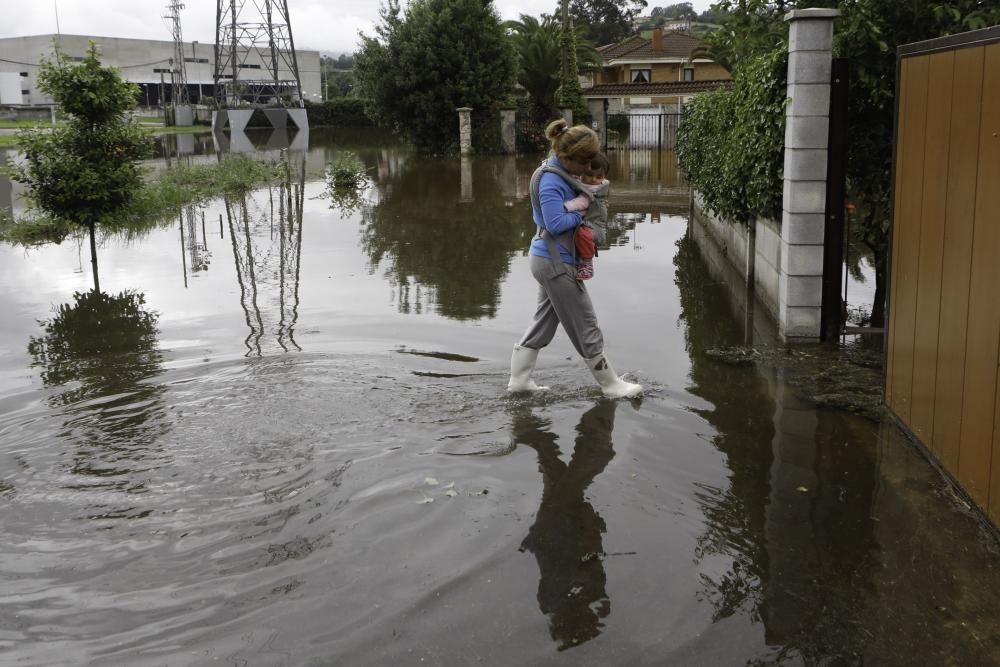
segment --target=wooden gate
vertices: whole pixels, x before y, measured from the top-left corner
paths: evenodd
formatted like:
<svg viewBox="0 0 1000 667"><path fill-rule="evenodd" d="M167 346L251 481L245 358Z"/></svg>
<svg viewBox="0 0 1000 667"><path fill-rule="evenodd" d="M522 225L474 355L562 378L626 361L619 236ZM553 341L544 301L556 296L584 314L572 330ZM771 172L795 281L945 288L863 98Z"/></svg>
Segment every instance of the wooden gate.
<svg viewBox="0 0 1000 667"><path fill-rule="evenodd" d="M1000 523L1000 223L1000 27L904 46L899 52L888 338L887 342L886 404L899 420L920 440L995 524Z"/></svg>

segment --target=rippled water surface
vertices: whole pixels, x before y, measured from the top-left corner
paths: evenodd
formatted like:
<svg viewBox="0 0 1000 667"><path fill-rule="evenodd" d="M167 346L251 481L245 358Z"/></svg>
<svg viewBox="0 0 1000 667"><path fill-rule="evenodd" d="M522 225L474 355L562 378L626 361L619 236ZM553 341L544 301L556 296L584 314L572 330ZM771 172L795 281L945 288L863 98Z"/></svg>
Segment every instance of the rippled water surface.
<svg viewBox="0 0 1000 667"><path fill-rule="evenodd" d="M718 259L687 237L688 196L671 154L636 150L612 153L614 247L598 256L591 290L613 365L649 389L641 402L605 401L563 334L540 356L537 378L552 390L530 398L505 394L509 354L532 314L536 292L524 252L532 233L526 183L539 157L428 159L347 131L312 135L309 152L287 151L292 178L244 197L177 212L174 221L139 240L106 239L99 249L102 295L92 294L88 249L72 240L38 249L0 248L0 663L25 665L621 664L626 665L997 664L1000 658L1000 583L993 541L894 427L811 406L766 367L719 365L704 350L744 342L743 319L729 298ZM346 148L361 154L374 184L359 200L324 197L323 166ZM210 139L170 139L154 166L216 159Z"/></svg>

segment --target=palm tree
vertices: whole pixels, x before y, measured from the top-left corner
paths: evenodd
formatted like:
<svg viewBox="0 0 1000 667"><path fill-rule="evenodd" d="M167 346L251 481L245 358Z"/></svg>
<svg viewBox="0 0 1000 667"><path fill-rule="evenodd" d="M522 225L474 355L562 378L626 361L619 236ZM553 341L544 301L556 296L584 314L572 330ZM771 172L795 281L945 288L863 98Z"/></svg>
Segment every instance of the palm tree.
<svg viewBox="0 0 1000 667"><path fill-rule="evenodd" d="M506 25L518 55L518 83L528 92L534 115L544 118L552 114L556 107L556 93L559 87L563 59L560 38L561 25L555 17L543 15L541 19L521 14L519 21L508 21ZM577 34L577 61L582 72L600 64L600 56L580 34L577 28L572 28Z"/></svg>

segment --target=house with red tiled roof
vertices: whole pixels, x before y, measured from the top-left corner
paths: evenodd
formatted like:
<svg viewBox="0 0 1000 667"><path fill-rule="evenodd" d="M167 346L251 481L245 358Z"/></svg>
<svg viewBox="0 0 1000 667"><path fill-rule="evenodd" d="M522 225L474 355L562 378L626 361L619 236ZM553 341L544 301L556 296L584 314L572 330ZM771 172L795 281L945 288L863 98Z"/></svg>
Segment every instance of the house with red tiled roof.
<svg viewBox="0 0 1000 667"><path fill-rule="evenodd" d="M582 91L587 99L607 99L610 112L619 112L634 108L648 108L666 112L677 111L683 103L698 93L725 85L732 79L727 69L704 56L699 50L705 44L695 37L680 32L665 32L660 28L656 28L649 39L636 35L615 44L597 47L603 63L594 73L592 86Z"/></svg>

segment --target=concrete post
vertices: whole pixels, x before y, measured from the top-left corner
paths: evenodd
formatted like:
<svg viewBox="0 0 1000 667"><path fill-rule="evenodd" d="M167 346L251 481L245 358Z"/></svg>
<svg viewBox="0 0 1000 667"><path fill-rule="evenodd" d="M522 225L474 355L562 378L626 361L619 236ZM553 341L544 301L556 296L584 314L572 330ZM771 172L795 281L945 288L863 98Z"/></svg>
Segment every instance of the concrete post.
<svg viewBox="0 0 1000 667"><path fill-rule="evenodd" d="M790 27L787 95L791 100L786 109L782 227L778 314L779 332L784 340L811 342L820 340L823 269L823 253L833 25L840 11L829 9L802 9L789 12L784 16Z"/></svg>
<svg viewBox="0 0 1000 667"><path fill-rule="evenodd" d="M592 129L598 134L600 145L603 149L607 146L606 107L606 100L602 99L590 99L588 102L592 118Z"/></svg>
<svg viewBox="0 0 1000 667"><path fill-rule="evenodd" d="M463 107L455 109L459 114L460 151L461 155L472 155L471 125L471 116L472 108L468 107Z"/></svg>
<svg viewBox="0 0 1000 667"><path fill-rule="evenodd" d="M561 108L559 111L562 118L566 120L568 126L573 126L573 110L570 108Z"/></svg>
<svg viewBox="0 0 1000 667"><path fill-rule="evenodd" d="M500 109L501 150L504 154L512 154L516 152L516 109Z"/></svg>
<svg viewBox="0 0 1000 667"><path fill-rule="evenodd" d="M473 190L473 180L472 159L468 154L463 154L460 158L460 202L465 203L474 201Z"/></svg>
<svg viewBox="0 0 1000 667"><path fill-rule="evenodd" d="M501 195L508 201L512 201L518 198L518 178L516 157L509 153L502 158L499 177Z"/></svg>

